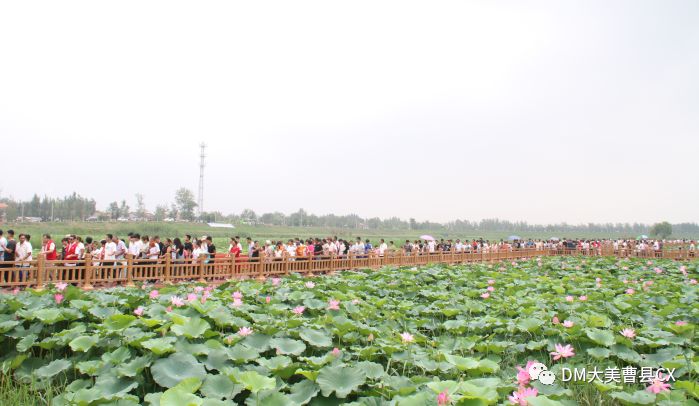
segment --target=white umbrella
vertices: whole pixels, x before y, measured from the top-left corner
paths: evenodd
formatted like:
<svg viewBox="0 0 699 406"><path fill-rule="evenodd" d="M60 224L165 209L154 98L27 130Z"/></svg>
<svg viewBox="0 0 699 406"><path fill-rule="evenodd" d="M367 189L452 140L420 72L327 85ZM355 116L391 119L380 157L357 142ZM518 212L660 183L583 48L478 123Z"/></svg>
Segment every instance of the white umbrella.
<svg viewBox="0 0 699 406"><path fill-rule="evenodd" d="M421 238L419 239L426 240L430 240L434 241L435 239L435 238L429 235L423 235L419 237Z"/></svg>

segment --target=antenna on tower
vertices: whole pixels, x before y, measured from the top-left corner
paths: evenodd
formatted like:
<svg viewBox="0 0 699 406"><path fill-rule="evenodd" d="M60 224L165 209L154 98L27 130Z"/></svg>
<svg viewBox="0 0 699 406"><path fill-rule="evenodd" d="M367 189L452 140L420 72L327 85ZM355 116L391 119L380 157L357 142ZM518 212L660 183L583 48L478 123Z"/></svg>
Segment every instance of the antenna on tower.
<svg viewBox="0 0 699 406"><path fill-rule="evenodd" d="M206 145L202 142L200 145L201 150L200 157L200 173L199 177L198 198L197 204L198 206L198 212L200 218L204 210L204 178L205 156L206 158L205 151Z"/></svg>

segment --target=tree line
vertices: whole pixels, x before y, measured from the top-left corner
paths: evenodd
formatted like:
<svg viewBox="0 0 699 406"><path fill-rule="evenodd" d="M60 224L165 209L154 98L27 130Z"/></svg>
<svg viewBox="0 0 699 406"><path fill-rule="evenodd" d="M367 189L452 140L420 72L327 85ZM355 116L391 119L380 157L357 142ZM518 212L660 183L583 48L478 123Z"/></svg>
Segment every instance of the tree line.
<svg viewBox="0 0 699 406"><path fill-rule="evenodd" d="M181 188L176 191L172 203L158 205L153 213L149 212L145 206L143 194L136 194L133 209L125 200L110 202L104 211L98 211L95 199L80 196L76 193L60 198L42 197L35 195L25 202L8 197L0 197L0 202L8 204L5 210L6 221L14 221L22 217L35 217L45 221L82 221L93 219L106 221L122 219L162 221L168 219L189 221L226 222L237 224L307 227L393 230L423 230L459 232L504 232L508 233L531 232L556 234L560 236L594 233L632 235L647 234L663 236L676 235L699 235L699 224L690 222L674 224L664 222L651 225L640 223L603 223L569 224L565 223L542 225L519 221L514 222L495 218L478 220L456 220L443 223L427 221L418 221L412 217L406 220L395 217L383 219L377 217L365 218L356 214L340 215L333 214L319 215L309 213L302 209L290 214L278 212L257 213L251 209L244 209L240 214L224 214L220 212L205 212L200 215L196 212L197 205L193 194L189 189Z"/></svg>

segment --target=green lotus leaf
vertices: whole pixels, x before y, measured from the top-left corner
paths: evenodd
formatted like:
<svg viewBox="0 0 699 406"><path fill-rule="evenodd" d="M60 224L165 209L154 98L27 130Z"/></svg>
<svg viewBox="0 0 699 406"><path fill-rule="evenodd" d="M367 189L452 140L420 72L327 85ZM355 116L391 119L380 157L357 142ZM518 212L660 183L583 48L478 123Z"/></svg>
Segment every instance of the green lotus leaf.
<svg viewBox="0 0 699 406"><path fill-rule="evenodd" d="M301 341L288 338L275 338L270 341L270 346L278 350L282 354L287 354L300 355L306 349L306 345Z"/></svg>
<svg viewBox="0 0 699 406"><path fill-rule="evenodd" d="M30 334L20 339L16 346L17 351L21 352L25 352L31 348L36 342L38 337L36 334Z"/></svg>
<svg viewBox="0 0 699 406"><path fill-rule="evenodd" d="M109 330L114 331L118 330L122 330L130 326L137 318L132 315L119 314L115 314L110 316L104 321L103 325Z"/></svg>
<svg viewBox="0 0 699 406"><path fill-rule="evenodd" d="M352 392L356 390L366 382L366 376L359 368L336 366L326 366L321 369L316 381L322 392L323 396L328 396L334 392L338 398L344 398Z"/></svg>
<svg viewBox="0 0 699 406"><path fill-rule="evenodd" d="M616 342L613 334L611 331L598 329L586 329L586 334L592 341L599 345L607 347L612 345Z"/></svg>
<svg viewBox="0 0 699 406"><path fill-rule="evenodd" d="M480 364L478 360L474 358L468 357L464 357L448 354L444 355L446 361L451 364L457 367L461 371L473 370L478 369Z"/></svg>
<svg viewBox="0 0 699 406"><path fill-rule="evenodd" d="M146 355L144 356L135 358L129 362L121 365L117 368L117 375L121 377L134 377L141 373L145 368L151 366L152 359L150 355Z"/></svg>
<svg viewBox="0 0 699 406"><path fill-rule="evenodd" d="M385 375L384 367L380 364L373 362L367 361L357 362L356 367L358 368L364 373L366 377L372 379L376 379L380 378Z"/></svg>
<svg viewBox="0 0 699 406"><path fill-rule="evenodd" d="M606 348L597 347L593 348L589 348L585 351L594 358L599 359L603 359L608 358L611 352L610 350Z"/></svg>
<svg viewBox="0 0 699 406"><path fill-rule="evenodd" d="M183 335L188 338L197 338L202 336L211 328L210 324L206 321L198 317L194 317L189 319L182 321L182 324L175 324L170 328L176 335L181 336Z"/></svg>
<svg viewBox="0 0 699 406"><path fill-rule="evenodd" d="M307 328L305 328L300 330L299 334L301 338L313 346L323 348L332 347L332 340L329 334L323 331Z"/></svg>
<svg viewBox="0 0 699 406"><path fill-rule="evenodd" d="M151 351L157 355L162 355L171 352L175 350L173 343L177 340L173 337L162 337L160 338L152 339L144 341L141 344L143 347Z"/></svg>
<svg viewBox="0 0 699 406"><path fill-rule="evenodd" d="M525 318L519 320L516 324L517 328L521 331L528 332L533 332L538 331L540 327L544 324L544 320L536 318Z"/></svg>
<svg viewBox="0 0 699 406"><path fill-rule="evenodd" d="M76 338L69 343L70 346L73 351L82 352L87 352L91 348L99 341L98 337L94 336L81 336Z"/></svg>
<svg viewBox="0 0 699 406"><path fill-rule="evenodd" d="M203 403L203 399L191 393L178 388L169 389L163 393L159 400L159 406L201 406Z"/></svg>
<svg viewBox="0 0 699 406"><path fill-rule="evenodd" d="M132 390L138 387L138 381L126 378L120 378L110 374L102 375L98 377L94 386L94 389L98 390L101 398L109 400L114 398L118 398L122 397Z"/></svg>
<svg viewBox="0 0 699 406"><path fill-rule="evenodd" d="M70 361L63 359L57 359L42 367L35 370L33 374L38 378L42 379L51 378L66 370L72 366L72 364Z"/></svg>
<svg viewBox="0 0 699 406"><path fill-rule="evenodd" d="M319 386L313 382L309 380L303 380L295 384L291 388L291 394L287 397L296 405L303 405L307 403L316 396L316 395L320 390Z"/></svg>
<svg viewBox="0 0 699 406"><path fill-rule="evenodd" d="M654 404L656 400L656 395L652 393L645 390L639 390L632 393L624 392L620 391L616 392L611 392L609 395L611 398L616 399L622 402L622 404L641 405Z"/></svg>
<svg viewBox="0 0 699 406"><path fill-rule="evenodd" d="M56 308L50 308L46 309L42 309L34 312L34 317L38 319L45 324L53 324L57 322L65 319L61 312L61 310Z"/></svg>
<svg viewBox="0 0 699 406"><path fill-rule="evenodd" d="M269 389L274 389L276 386L276 380L262 375L257 372L253 371L249 371L238 374L235 378L237 382L243 385L245 389L249 390L253 393L256 393L262 390Z"/></svg>
<svg viewBox="0 0 699 406"><path fill-rule="evenodd" d="M221 375L207 375L207 376L200 390L202 394L208 398L223 399L231 399L233 398L244 389L242 385L235 384L227 375L219 374Z"/></svg>
<svg viewBox="0 0 699 406"><path fill-rule="evenodd" d="M204 379L207 375L204 366L200 363L191 354L175 353L166 358L156 360L150 368L153 378L158 385L167 388L172 388L185 378L195 378Z"/></svg>

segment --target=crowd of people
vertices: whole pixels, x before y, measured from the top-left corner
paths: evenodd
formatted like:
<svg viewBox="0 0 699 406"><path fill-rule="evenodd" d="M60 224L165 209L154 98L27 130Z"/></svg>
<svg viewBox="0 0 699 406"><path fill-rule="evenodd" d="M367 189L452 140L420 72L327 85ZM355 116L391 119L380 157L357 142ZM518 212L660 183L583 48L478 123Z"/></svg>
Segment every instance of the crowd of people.
<svg viewBox="0 0 699 406"><path fill-rule="evenodd" d="M84 238L71 234L62 238L59 247L49 234L43 234L40 253L48 260L60 260L76 263L83 260L89 255L95 261L107 263L126 259L127 254L136 259L161 260L168 256L175 261L195 262L221 256L257 258L262 256L269 259L280 258L305 258L311 256L342 256L350 254L357 256L382 255L398 252L407 255L416 255L421 253L452 252L486 253L527 249L579 250L588 253L600 253L603 246L613 249L615 254L654 251L659 252L663 250L665 241L657 239L630 240L626 239L608 240L573 239L523 239L488 241L481 238L468 240L454 239L418 239L397 244L393 241L380 240L374 244L369 240L358 237L350 240L334 237L301 239L296 237L285 242L267 240L262 243L249 237L243 240L239 236L231 237L227 249L219 251L210 235L194 238L188 234L181 238L165 238L129 233L124 240L115 234L108 234L98 241L89 236ZM27 264L34 259L31 236L27 234L19 234L16 241L14 230L0 231L0 252L5 262L2 266L12 266L11 262ZM692 240L681 240L680 249L687 249L693 256L696 249L696 242Z"/></svg>

